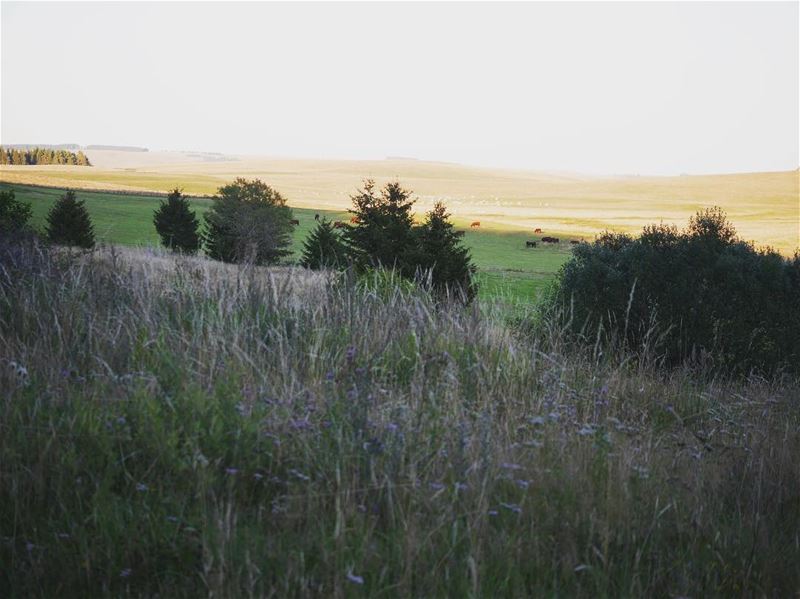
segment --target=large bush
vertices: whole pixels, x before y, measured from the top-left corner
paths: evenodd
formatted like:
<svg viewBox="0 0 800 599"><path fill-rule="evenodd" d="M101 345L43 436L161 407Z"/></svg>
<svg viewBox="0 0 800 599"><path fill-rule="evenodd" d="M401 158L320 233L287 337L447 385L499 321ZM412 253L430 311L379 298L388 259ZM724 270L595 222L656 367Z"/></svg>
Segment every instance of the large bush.
<svg viewBox="0 0 800 599"><path fill-rule="evenodd" d="M258 179L248 180L238 177L233 183L219 188L212 206L205 216L206 224L205 240L207 253L210 257L227 262L245 262L257 264L274 264L291 253L292 213L284 198L280 193Z"/></svg>
<svg viewBox="0 0 800 599"><path fill-rule="evenodd" d="M7 234L13 234L25 231L28 227L28 221L30 220L32 212L30 204L24 203L16 199L14 189L7 191L0 191L0 233Z"/></svg>
<svg viewBox="0 0 800 599"><path fill-rule="evenodd" d="M691 219L686 231L663 225L647 226L638 238L606 232L593 243L578 246L560 274L558 299L573 331L595 340L598 330L617 333L631 348L641 348L646 342L650 346L658 339L657 348L669 363L701 359L728 371L771 371L782 365L797 369L800 364L800 253L787 260L771 249L758 249L739 238L720 208L712 208L699 213Z"/></svg>

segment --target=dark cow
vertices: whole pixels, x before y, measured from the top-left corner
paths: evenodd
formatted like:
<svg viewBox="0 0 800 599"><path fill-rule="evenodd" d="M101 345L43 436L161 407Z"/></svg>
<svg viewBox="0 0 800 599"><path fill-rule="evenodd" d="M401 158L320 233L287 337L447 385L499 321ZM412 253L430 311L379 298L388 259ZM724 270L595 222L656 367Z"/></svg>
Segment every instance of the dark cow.
<svg viewBox="0 0 800 599"><path fill-rule="evenodd" d="M333 227L337 229L345 228L348 226L342 221L336 221L333 223Z"/></svg>
<svg viewBox="0 0 800 599"><path fill-rule="evenodd" d="M542 233L542 229L540 228L536 228L534 232L535 233Z"/></svg>
<svg viewBox="0 0 800 599"><path fill-rule="evenodd" d="M580 241L578 240L570 240L570 244L575 245L580 244Z"/></svg>
<svg viewBox="0 0 800 599"><path fill-rule="evenodd" d="M552 243L556 244L560 242L559 238L558 238L547 236L541 238L542 243Z"/></svg>
<svg viewBox="0 0 800 599"><path fill-rule="evenodd" d="M319 221L320 217L319 213L315 214L315 221Z"/></svg>
<svg viewBox="0 0 800 599"><path fill-rule="evenodd" d="M536 248L537 246L537 242L533 241L526 241L526 248Z"/></svg>
<svg viewBox="0 0 800 599"><path fill-rule="evenodd" d="M291 221L290 219L290 224L296 226L300 224L298 219L293 219Z"/></svg>
<svg viewBox="0 0 800 599"><path fill-rule="evenodd" d="M475 221L471 223L470 227L472 228L476 228L480 227L480 221Z"/></svg>

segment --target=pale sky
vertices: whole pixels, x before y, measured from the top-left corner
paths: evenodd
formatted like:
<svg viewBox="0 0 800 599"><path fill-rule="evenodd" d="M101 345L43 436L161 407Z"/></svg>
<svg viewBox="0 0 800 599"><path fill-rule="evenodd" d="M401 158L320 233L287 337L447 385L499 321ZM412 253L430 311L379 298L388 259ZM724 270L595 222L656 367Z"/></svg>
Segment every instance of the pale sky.
<svg viewBox="0 0 800 599"><path fill-rule="evenodd" d="M800 166L798 2L774 3L294 3L1 3L0 143L63 143L137 145L152 149L209 151L293 157L380 159L391 155L479 165L610 174L662 174L786 170Z"/></svg>

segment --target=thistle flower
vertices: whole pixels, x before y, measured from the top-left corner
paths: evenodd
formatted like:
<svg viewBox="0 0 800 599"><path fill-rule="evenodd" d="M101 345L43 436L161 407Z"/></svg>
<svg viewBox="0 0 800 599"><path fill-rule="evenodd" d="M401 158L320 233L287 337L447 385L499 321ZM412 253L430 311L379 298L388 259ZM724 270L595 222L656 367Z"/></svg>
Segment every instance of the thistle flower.
<svg viewBox="0 0 800 599"><path fill-rule="evenodd" d="M353 571L348 571L346 575L347 579L355 584L363 585L364 584L364 580L362 576L355 575L351 572Z"/></svg>

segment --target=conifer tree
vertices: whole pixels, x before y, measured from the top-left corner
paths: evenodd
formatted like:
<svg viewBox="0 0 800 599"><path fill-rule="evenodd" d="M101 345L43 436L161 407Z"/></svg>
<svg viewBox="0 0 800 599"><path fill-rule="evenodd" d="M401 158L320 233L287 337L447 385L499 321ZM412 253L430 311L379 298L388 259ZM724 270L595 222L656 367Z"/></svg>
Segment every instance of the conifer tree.
<svg viewBox="0 0 800 599"><path fill-rule="evenodd" d="M427 213L425 222L414 230L417 242L412 259L418 270L418 276L423 277L423 282L429 285L433 291L440 295L448 292L463 293L468 302L475 296L476 288L473 278L476 269L471 258L470 250L463 245L462 240L464 232L456 230L450 220L444 204L438 201L432 210Z"/></svg>
<svg viewBox="0 0 800 599"><path fill-rule="evenodd" d="M332 223L323 217L318 223L316 227L309 235L304 244L301 265L307 268L316 270L328 268L338 268L344 266L347 260L347 248L334 228Z"/></svg>
<svg viewBox="0 0 800 599"><path fill-rule="evenodd" d="M163 245L173 250L188 253L194 253L199 249L201 242L198 230L199 223L195 213L191 210L188 198L176 187L154 213L154 225L162 241Z"/></svg>
<svg viewBox="0 0 800 599"><path fill-rule="evenodd" d="M373 179L364 181L364 187L352 196L353 208L350 213L354 215L355 224L347 227L344 235L356 265L362 269L370 267L380 267L393 268L406 277L414 277L414 266L408 261L409 251L414 247L414 239L412 230L413 222L411 191L402 188L399 182L389 182L378 194Z"/></svg>
<svg viewBox="0 0 800 599"><path fill-rule="evenodd" d="M47 216L47 224L46 231L48 239L54 244L76 246L87 249L94 247L95 243L94 231L90 216L82 200L77 200L74 191L68 190L53 206Z"/></svg>

